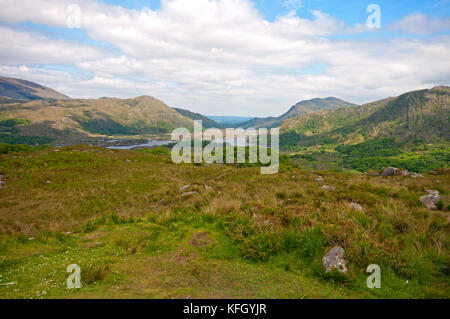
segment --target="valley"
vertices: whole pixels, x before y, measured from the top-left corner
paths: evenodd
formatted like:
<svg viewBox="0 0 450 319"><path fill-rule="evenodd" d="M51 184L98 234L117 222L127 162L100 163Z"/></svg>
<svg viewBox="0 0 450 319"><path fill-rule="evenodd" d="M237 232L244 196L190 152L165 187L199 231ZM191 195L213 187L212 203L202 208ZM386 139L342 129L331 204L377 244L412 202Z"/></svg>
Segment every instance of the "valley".
<svg viewBox="0 0 450 319"><path fill-rule="evenodd" d="M36 98L25 100L23 94L4 96L0 107L0 298L447 298L450 287L449 270L450 153L449 134L450 87L440 87L417 91L359 106L335 98L315 99L298 103L282 116L275 118L234 119L233 127L280 127L280 168L276 175L260 175L261 163L225 164L176 164L172 162L170 134L174 128L185 127L192 131L194 120L202 120L206 128L217 127L224 131L224 124L185 109L172 108L156 98L145 96L129 99L58 99ZM323 254L341 246L346 256L346 272L324 271ZM366 268L373 263L382 268L382 285L380 289L368 289ZM72 264L80 265L82 289L68 289L66 268ZM383 168L391 166L393 174L385 176ZM243 144L234 149L244 148L248 157L248 148ZM231 121L226 116L218 121Z"/></svg>
<svg viewBox="0 0 450 319"><path fill-rule="evenodd" d="M0 198L0 298L447 298L450 287L448 272L449 259L448 212L450 208L450 175L448 169L437 170L420 178L397 176L386 177L319 170L302 170L282 161L279 174L262 176L256 166L174 164L166 147L132 151L83 146L72 146L60 148L32 149L0 156L0 175L4 175ZM323 254L336 245L344 247L347 258L348 273L325 273L322 263ZM367 289L365 268L370 264L381 265L381 289ZM82 289L66 289L67 267L72 263L81 267ZM419 199L429 189L437 190L441 198L439 209L429 210Z"/></svg>

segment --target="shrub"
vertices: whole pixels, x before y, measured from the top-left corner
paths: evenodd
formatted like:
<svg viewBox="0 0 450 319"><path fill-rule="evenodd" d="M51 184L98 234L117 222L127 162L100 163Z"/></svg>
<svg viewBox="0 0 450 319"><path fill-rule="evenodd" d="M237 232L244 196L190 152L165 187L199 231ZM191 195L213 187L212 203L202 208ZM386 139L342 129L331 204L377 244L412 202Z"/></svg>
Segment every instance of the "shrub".
<svg viewBox="0 0 450 319"><path fill-rule="evenodd" d="M300 248L302 243L302 237L300 233L299 232L291 231L284 231L281 237L281 248L283 251L290 252L294 251Z"/></svg>
<svg viewBox="0 0 450 319"><path fill-rule="evenodd" d="M101 281L104 279L109 272L109 267L108 265L104 265L100 266L89 265L81 270L81 278L82 284L90 284Z"/></svg>
<svg viewBox="0 0 450 319"><path fill-rule="evenodd" d="M245 239L242 248L242 253L244 258L247 258L255 261L260 260L267 260L269 256L279 251L280 249L280 242L278 237L276 233L272 233L260 232L262 233L257 233Z"/></svg>
<svg viewBox="0 0 450 319"><path fill-rule="evenodd" d="M322 231L318 226L310 228L303 234L301 248L300 248L302 256L309 257L313 257L317 255L322 253L326 244L327 244L327 240Z"/></svg>
<svg viewBox="0 0 450 319"><path fill-rule="evenodd" d="M445 205L443 200L441 198L437 203L436 205L439 210L443 210L443 209Z"/></svg>

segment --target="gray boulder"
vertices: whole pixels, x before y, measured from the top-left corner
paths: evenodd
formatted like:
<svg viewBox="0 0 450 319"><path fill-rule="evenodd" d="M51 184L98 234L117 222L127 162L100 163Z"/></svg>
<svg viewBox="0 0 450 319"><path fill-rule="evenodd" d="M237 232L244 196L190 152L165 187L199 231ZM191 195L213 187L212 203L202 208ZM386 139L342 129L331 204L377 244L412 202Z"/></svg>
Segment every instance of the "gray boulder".
<svg viewBox="0 0 450 319"><path fill-rule="evenodd" d="M322 186L322 189L330 191L334 191L337 189L333 186L329 186L326 185Z"/></svg>
<svg viewBox="0 0 450 319"><path fill-rule="evenodd" d="M408 170L402 170L401 172L401 176L406 177L404 176L408 176L409 173Z"/></svg>
<svg viewBox="0 0 450 319"><path fill-rule="evenodd" d="M353 209L357 210L358 211L363 211L363 207L360 204L353 202L352 201L349 205L350 208Z"/></svg>
<svg viewBox="0 0 450 319"><path fill-rule="evenodd" d="M186 190L190 187L190 185L186 185L179 188L180 193L181 192L182 192Z"/></svg>
<svg viewBox="0 0 450 319"><path fill-rule="evenodd" d="M436 206L437 203L440 199L440 195L438 191L436 190L426 190L428 193L428 195L423 195L425 196L420 197L420 201L424 203L428 209L434 209L438 208Z"/></svg>
<svg viewBox="0 0 450 319"><path fill-rule="evenodd" d="M3 184L7 184L3 181L2 180L4 176L2 175L0 175L0 189L3 188Z"/></svg>
<svg viewBox="0 0 450 319"><path fill-rule="evenodd" d="M333 271L331 270L336 270L342 273L346 273L347 271L346 262L347 264L347 259L345 255L345 252L343 248L339 246L336 246L326 253L322 259L323 265L325 269L326 272Z"/></svg>
<svg viewBox="0 0 450 319"><path fill-rule="evenodd" d="M385 177L390 176L394 176L396 173L398 169L394 167L386 167L381 174L381 176Z"/></svg>
<svg viewBox="0 0 450 319"><path fill-rule="evenodd" d="M189 192L185 192L181 194L182 197L194 195L198 193L199 192L193 191Z"/></svg>

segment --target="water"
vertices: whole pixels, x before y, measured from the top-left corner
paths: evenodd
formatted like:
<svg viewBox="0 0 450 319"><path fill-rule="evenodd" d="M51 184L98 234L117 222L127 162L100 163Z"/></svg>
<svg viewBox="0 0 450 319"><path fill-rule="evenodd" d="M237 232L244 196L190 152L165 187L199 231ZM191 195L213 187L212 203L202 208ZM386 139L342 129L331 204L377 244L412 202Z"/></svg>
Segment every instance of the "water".
<svg viewBox="0 0 450 319"><path fill-rule="evenodd" d="M130 145L120 146L114 146L106 147L109 149L126 150L135 149L133 148L149 147L153 147L162 146L174 143L176 143L175 141L165 140L166 141L148 140L147 143L141 144Z"/></svg>
<svg viewBox="0 0 450 319"><path fill-rule="evenodd" d="M110 146L106 148L110 149L125 150L130 150L135 148L150 147L164 146L169 144L178 143L178 141L165 140L161 141L153 140L148 140L147 143L131 145L115 146ZM241 147L245 146L249 146L249 143L248 138L244 137L238 137L236 138L216 139L210 142L221 144L222 143L226 143L235 146Z"/></svg>

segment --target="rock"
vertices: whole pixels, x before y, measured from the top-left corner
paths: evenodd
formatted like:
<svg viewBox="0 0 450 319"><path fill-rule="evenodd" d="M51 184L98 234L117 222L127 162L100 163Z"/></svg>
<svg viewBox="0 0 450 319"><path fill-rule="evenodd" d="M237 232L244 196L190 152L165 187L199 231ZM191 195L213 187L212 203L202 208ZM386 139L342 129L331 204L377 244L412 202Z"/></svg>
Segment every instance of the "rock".
<svg viewBox="0 0 450 319"><path fill-rule="evenodd" d="M440 200L440 195L438 191L434 190L426 190L428 193L428 195L423 195L425 196L420 197L420 201L424 203L428 209L435 209L436 207L437 202Z"/></svg>
<svg viewBox="0 0 450 319"><path fill-rule="evenodd" d="M401 176L403 176L404 177L409 175L409 174L408 170L401 170Z"/></svg>
<svg viewBox="0 0 450 319"><path fill-rule="evenodd" d="M16 282L10 282L6 283L0 283L0 286L12 286L16 284Z"/></svg>
<svg viewBox="0 0 450 319"><path fill-rule="evenodd" d="M345 254L345 252L343 248L339 246L336 246L326 253L322 259L323 265L327 273L328 272L333 270L337 270L342 273L346 273L347 271L346 263L347 261Z"/></svg>
<svg viewBox="0 0 450 319"><path fill-rule="evenodd" d="M190 186L191 185L186 185L179 188L180 193L181 192L189 188Z"/></svg>
<svg viewBox="0 0 450 319"><path fill-rule="evenodd" d="M126 159L126 162L128 163L132 162L128 159Z"/></svg>
<svg viewBox="0 0 450 319"><path fill-rule="evenodd" d="M320 176L316 178L315 181L320 182L324 181L325 179L321 176Z"/></svg>
<svg viewBox="0 0 450 319"><path fill-rule="evenodd" d="M349 205L350 208L353 209L360 211L364 211L363 210L362 206L357 203L353 202L352 201Z"/></svg>
<svg viewBox="0 0 450 319"><path fill-rule="evenodd" d="M204 185L206 190L210 190L213 188L209 186L207 186L209 185Z"/></svg>
<svg viewBox="0 0 450 319"><path fill-rule="evenodd" d="M4 187L2 186L5 184L7 184L3 181L2 180L4 176L2 175L0 175L0 189Z"/></svg>
<svg viewBox="0 0 450 319"><path fill-rule="evenodd" d="M331 186L324 185L323 187L322 185L322 189L330 191L335 191L336 189L335 187Z"/></svg>
<svg viewBox="0 0 450 319"><path fill-rule="evenodd" d="M381 176L385 177L387 176L391 176L395 175L398 169L394 167L386 167L381 174Z"/></svg>
<svg viewBox="0 0 450 319"><path fill-rule="evenodd" d="M418 173L415 173L410 177L415 178L424 178L424 176L423 175Z"/></svg>
<svg viewBox="0 0 450 319"><path fill-rule="evenodd" d="M424 203L428 209L434 209L438 208L436 206L437 203L440 199L440 195L438 191L436 190L426 190L428 193L428 195L423 195L425 196L420 197L420 201Z"/></svg>
<svg viewBox="0 0 450 319"><path fill-rule="evenodd" d="M199 247L204 247L213 241L209 238L209 234L207 232L203 232L201 233L194 234L194 235L189 242L192 245Z"/></svg>
<svg viewBox="0 0 450 319"><path fill-rule="evenodd" d="M186 192L181 194L181 196L188 196L193 195L198 193L194 191L191 192Z"/></svg>

